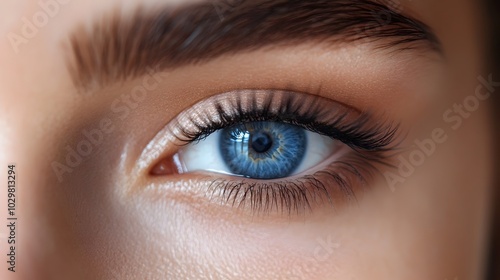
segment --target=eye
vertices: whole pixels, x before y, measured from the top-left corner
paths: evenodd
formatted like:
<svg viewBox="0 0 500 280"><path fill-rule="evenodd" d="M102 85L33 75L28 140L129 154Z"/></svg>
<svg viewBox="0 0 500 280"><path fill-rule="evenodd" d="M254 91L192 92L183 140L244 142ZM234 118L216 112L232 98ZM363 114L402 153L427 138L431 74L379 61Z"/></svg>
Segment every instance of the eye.
<svg viewBox="0 0 500 280"><path fill-rule="evenodd" d="M254 179L277 179L284 178L302 173L316 166L331 156L334 151L339 151L344 145L330 138L294 125L276 122L250 122L227 127L210 135L203 140L189 145L180 151L180 160L183 164L186 172L201 171L208 171L222 173Z"/></svg>
<svg viewBox="0 0 500 280"><path fill-rule="evenodd" d="M152 176L175 180L183 177L192 178L203 175L196 184L196 192L203 195L209 200L215 199L220 204L247 206L251 212L289 212L318 207L323 202L335 203L352 199L359 190L368 186L374 174L381 173L378 168L391 165L390 156L399 128L366 112L361 112L337 102L310 94L272 90L240 90L216 96L200 102L182 113L163 130L158 137L157 144L150 147L163 147L166 151L149 171Z"/></svg>

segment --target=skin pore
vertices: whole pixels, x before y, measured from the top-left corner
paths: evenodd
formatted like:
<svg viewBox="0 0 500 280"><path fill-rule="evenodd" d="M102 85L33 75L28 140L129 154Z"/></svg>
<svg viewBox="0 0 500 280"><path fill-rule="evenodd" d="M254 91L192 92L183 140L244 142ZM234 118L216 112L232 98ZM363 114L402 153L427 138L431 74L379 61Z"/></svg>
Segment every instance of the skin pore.
<svg viewBox="0 0 500 280"><path fill-rule="evenodd" d="M463 121L458 129L451 128L457 123L444 120L442 114L476 92L482 70L481 22L474 1L401 1L396 7L399 12L416 18L430 27L440 42L443 54L420 48L405 50L381 47L378 41L358 41L339 44L306 40L297 43L259 48L222 55L197 63L176 65L81 91L67 62L72 56L71 35L82 26L89 26L119 8L124 14L131 13L140 5L151 9L173 7L197 1L74 1L60 5L59 11L25 43L18 45L17 55L9 39L0 42L0 163L16 163L18 174L18 272L0 271L1 279L353 279L480 279L484 270L492 167L487 102L481 102L478 110L468 114L457 112ZM362 112L370 112L375 122L387 120L400 125L400 147L412 147L416 140L429 139L436 128L444 129L447 137L425 161L392 190L383 176L374 176L366 188L357 187L355 201L344 198L333 206L318 205L300 214L254 213L249 208L214 203L202 190L209 185L201 174L182 174L174 176L151 176L150 171L161 159L169 159L180 147L171 143L176 136L166 128L180 114L199 102L214 96L240 89L280 89L320 96ZM41 9L35 0L0 3L1 34L21 33L22 17L30 18ZM67 159L83 140L89 141L91 151L72 166ZM137 95L137 87L145 88L146 95ZM381 172L398 172L388 167L380 167ZM2 227L1 252L6 246ZM401 153L408 158L412 148ZM7 201L3 191L0 200Z"/></svg>

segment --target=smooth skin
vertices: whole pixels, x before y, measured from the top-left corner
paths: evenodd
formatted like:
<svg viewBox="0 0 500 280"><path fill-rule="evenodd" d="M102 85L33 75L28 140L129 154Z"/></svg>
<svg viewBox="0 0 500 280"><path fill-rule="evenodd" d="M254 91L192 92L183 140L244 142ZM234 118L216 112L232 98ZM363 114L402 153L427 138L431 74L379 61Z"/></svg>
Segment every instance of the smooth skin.
<svg viewBox="0 0 500 280"><path fill-rule="evenodd" d="M477 1L467 0L402 0L400 9L428 24L443 44L446 62L424 54L420 56L403 52L389 56L364 44L330 46L306 43L292 47L259 50L215 59L202 64L186 66L163 72L153 77L158 83L142 101L128 96L133 87L145 81L141 78L85 95L79 94L73 85L65 63L66 46L63 42L75 27L120 6L125 10L159 3L178 5L184 1L119 1L68 1L25 43L14 46L8 38L9 33L21 34L24 17L30 19L41 9L37 1L1 1L0 8L0 159L2 184L7 181L7 165L15 162L17 173L17 198L16 273L7 270L6 258L8 233L6 226L1 227L0 247L2 254L0 279L416 279L482 279L485 267L491 194L492 152L487 97L472 113L453 106L476 94L480 75L488 81L489 74L483 70L482 22ZM260 215L212 203L193 189L197 183L195 175L185 174L174 179L149 177L143 172L128 171L148 169L156 154L148 154L146 147L157 139L159 132L176 116L197 102L219 93L245 88L276 88L292 86L298 92L320 88L320 95L362 110L373 110L401 123L408 135L403 142L410 146L417 140L432 139L434 129L441 131L435 151L402 182L392 186L382 178L373 182L368 190L359 193L357 203L342 203L335 208L321 207L300 216ZM88 131L103 130L103 138L81 162L62 175L54 171L53 162L65 162L69 147L77 147ZM3 187L0 194L2 225L7 219L7 192ZM130 110L117 113L111 106L116 102Z"/></svg>

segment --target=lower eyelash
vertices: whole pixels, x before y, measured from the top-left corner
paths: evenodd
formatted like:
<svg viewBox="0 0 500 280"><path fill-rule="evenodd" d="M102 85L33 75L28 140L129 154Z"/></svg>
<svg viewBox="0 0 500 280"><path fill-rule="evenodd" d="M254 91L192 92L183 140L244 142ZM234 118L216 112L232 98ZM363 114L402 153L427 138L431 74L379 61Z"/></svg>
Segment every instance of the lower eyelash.
<svg viewBox="0 0 500 280"><path fill-rule="evenodd" d="M370 184L370 180L379 172L379 167L391 166L391 159L399 144L396 140L399 136L399 126L382 121L365 112L360 112L339 103L315 95L275 90L239 90L214 97L196 104L176 118L170 125L170 131L181 145L201 141L213 133L230 126L251 122L280 122L295 125L307 130L335 139L351 148L346 154L326 165L322 163L323 169L297 178L287 178L264 181L228 175L224 179L217 175L209 175L203 180L209 184L203 192L212 201L221 204L246 209L252 214L279 213L283 214L302 213L311 210L319 205L328 204L334 207L340 203L356 201L360 189L366 189Z"/></svg>
<svg viewBox="0 0 500 280"><path fill-rule="evenodd" d="M357 151L341 160L332 162L322 170L317 171L313 174L304 176L296 179L291 179L272 182L244 179L239 180L218 178L211 182L207 192L212 200L227 205L238 208L248 208L254 214L278 213L291 215L312 211L313 206L322 205L326 203L333 207L338 203L347 201L352 202L357 202L355 186L365 190L370 181L379 171L378 164L393 166L382 155L368 154L362 154Z"/></svg>

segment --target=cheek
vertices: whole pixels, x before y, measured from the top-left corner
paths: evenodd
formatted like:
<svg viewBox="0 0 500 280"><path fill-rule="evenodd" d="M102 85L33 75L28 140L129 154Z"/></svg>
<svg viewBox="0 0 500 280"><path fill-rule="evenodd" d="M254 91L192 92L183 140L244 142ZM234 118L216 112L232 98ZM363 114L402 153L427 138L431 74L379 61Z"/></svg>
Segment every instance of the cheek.
<svg viewBox="0 0 500 280"><path fill-rule="evenodd" d="M183 278L199 278L211 275L215 278L233 278L239 275L255 275L265 279L275 279L286 276L290 279L344 279L348 277L386 279L396 276L403 279L444 279L458 275L466 275L466 270L477 264L475 260L480 253L472 241L480 238L487 206L487 182L489 166L477 164L484 161L489 152L484 124L484 115L480 112L460 130L450 135L449 140L443 144L392 193L383 181L372 187L373 192L362 197L358 206L339 211L318 213L298 221L277 221L237 216L224 216L216 211L200 211L189 198L173 200L154 193L133 194L127 197L117 191L128 183L107 175L105 165L119 163L119 152L104 165L94 160L81 165L72 178L89 178L85 180L65 181L66 213L71 228L66 231L75 233L74 242L65 249L76 246L83 257L82 262L93 269L84 272L96 277L128 279L132 275L148 275L152 277ZM455 151L465 151L458 155Z"/></svg>

